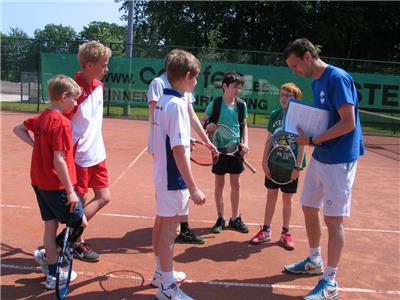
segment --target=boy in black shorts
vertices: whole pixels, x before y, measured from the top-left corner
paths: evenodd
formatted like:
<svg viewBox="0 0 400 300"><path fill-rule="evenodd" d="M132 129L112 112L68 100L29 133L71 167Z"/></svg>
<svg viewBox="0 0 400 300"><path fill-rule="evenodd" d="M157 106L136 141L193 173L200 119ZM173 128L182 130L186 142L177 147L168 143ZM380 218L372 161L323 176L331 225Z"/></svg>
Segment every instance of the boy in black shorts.
<svg viewBox="0 0 400 300"><path fill-rule="evenodd" d="M215 131L219 124L225 125L232 129L235 133L237 141L240 145L241 153L237 153L234 157L231 156L221 155L217 163L212 167L212 171L215 175L215 190L214 194L217 208L218 218L215 224L212 228L212 233L220 233L225 227L223 193L226 172L230 175L232 216L229 221L229 227L234 230L244 233L248 233L249 229L243 222L239 213L240 184L240 174L244 171L243 161L241 157L248 153L248 136L246 119L247 115L247 108L246 103L238 98L245 81L244 78L235 72L230 72L224 75L222 82L222 86L224 93L222 97L215 98L207 107L205 113L201 118L204 123L209 122L206 127L206 130L211 133ZM217 101L221 102L218 120L212 120L213 108ZM241 125L239 121L239 109L242 109L244 118Z"/></svg>
<svg viewBox="0 0 400 300"><path fill-rule="evenodd" d="M280 240L281 245L288 250L294 250L294 242L291 234L289 230L290 222L292 211L292 200L293 196L297 191L299 175L305 164L304 146L299 146L295 141L295 136L288 134L287 141L289 141L295 155L297 155L297 164L291 174L291 182L285 185L279 185L275 183L270 179L271 175L268 166L267 158L272 148L271 138L273 134L282 130L284 112L287 108L290 99L293 98L299 100L302 98L302 93L298 86L291 82L289 82L282 85L280 89L280 98L281 108L273 111L271 114L268 125L268 133L263 155L262 165L265 175L265 186L267 189L267 199L264 218L264 224L259 231L249 242L253 244L260 244L270 241L272 237L271 228L271 222L275 210L275 206L278 196L279 188L282 192L283 208L283 223Z"/></svg>
<svg viewBox="0 0 400 300"><path fill-rule="evenodd" d="M45 249L34 251L34 259L41 265L43 273L47 276L45 284L46 289L55 289L56 283L56 264L57 256L56 235L59 223L67 224L82 234L82 227L86 227L87 223L83 210L82 204L74 189L77 180L73 151L71 122L62 114L71 112L77 104L77 99L81 93L81 89L71 77L59 75L49 80L48 89L50 97L50 106L41 113L26 120L14 128L14 133L23 141L33 147L31 166L31 183L35 192L44 226L44 234L43 241ZM61 282L67 280L67 272L62 271L59 278ZM71 281L75 280L77 276L76 272L71 272ZM29 131L34 134L34 139L30 136Z"/></svg>

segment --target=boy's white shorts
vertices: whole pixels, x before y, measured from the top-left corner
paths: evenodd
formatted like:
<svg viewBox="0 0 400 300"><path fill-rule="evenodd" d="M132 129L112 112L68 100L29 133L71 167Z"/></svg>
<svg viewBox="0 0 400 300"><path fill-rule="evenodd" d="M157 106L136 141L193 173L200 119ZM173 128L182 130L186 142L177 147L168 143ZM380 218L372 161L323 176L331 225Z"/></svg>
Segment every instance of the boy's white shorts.
<svg viewBox="0 0 400 300"><path fill-rule="evenodd" d="M190 194L188 189L181 189L183 190L163 191L156 191L156 212L157 216L166 217L171 217L179 215L180 216L184 216L188 215L189 211L189 198Z"/></svg>
<svg viewBox="0 0 400 300"><path fill-rule="evenodd" d="M324 216L350 216L351 196L351 192L355 177L357 164L357 161L349 163L329 164L324 164L319 162L313 158L311 158L304 181L303 191L301 197L301 204L306 207L323 208Z"/></svg>

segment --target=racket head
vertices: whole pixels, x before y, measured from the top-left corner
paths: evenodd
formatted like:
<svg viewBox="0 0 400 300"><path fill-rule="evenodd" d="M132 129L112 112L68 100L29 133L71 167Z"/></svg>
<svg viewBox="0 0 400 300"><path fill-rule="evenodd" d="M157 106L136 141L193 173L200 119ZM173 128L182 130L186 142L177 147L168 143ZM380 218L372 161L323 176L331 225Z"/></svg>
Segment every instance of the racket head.
<svg viewBox="0 0 400 300"><path fill-rule="evenodd" d="M191 142L191 153L190 157L191 161L201 166L212 166L216 161L216 157L207 144L203 143L203 142L192 139Z"/></svg>
<svg viewBox="0 0 400 300"><path fill-rule="evenodd" d="M63 241L63 246L57 258L56 286L56 295L58 299L64 299L69 291L69 287L71 278L73 259L73 251L69 239L71 228L67 226L64 232Z"/></svg>
<svg viewBox="0 0 400 300"><path fill-rule="evenodd" d="M282 131L277 131L271 138L273 148L271 150L267 158L268 162L268 167L270 171L271 178L270 179L277 184L282 185L287 184L291 182L291 174L296 164L296 157L292 149L293 145L293 140L291 136L287 133Z"/></svg>
<svg viewBox="0 0 400 300"><path fill-rule="evenodd" d="M143 275L138 272L130 270L117 270L107 273L100 277L100 286L104 292L111 293L116 292L122 289L129 289L130 293L134 293L135 290L142 290L145 283L145 279Z"/></svg>
<svg viewBox="0 0 400 300"><path fill-rule="evenodd" d="M240 136L239 133L235 133L231 128L223 124L217 124L216 130L210 135L210 139L217 149L221 154L229 155L233 155L239 151Z"/></svg>

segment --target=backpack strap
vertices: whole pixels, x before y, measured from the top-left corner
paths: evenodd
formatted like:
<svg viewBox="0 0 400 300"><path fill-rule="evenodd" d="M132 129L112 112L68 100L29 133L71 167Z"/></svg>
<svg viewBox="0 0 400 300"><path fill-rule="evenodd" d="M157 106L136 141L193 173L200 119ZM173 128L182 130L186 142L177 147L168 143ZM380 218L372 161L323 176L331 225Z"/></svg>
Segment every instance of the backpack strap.
<svg viewBox="0 0 400 300"><path fill-rule="evenodd" d="M209 122L215 123L215 125L218 121L221 109L222 102L222 98L221 96L214 98L213 109L212 114L209 120Z"/></svg>
<svg viewBox="0 0 400 300"><path fill-rule="evenodd" d="M238 116L238 120L240 127L240 140L242 140L243 132L244 113L245 107L245 103L242 99L238 98L237 97L237 102Z"/></svg>
<svg viewBox="0 0 400 300"><path fill-rule="evenodd" d="M222 102L222 97L220 96L215 98L214 97L213 104L212 114L210 117L204 124L203 127L205 129L209 123L215 123L215 125L218 121L220 113Z"/></svg>

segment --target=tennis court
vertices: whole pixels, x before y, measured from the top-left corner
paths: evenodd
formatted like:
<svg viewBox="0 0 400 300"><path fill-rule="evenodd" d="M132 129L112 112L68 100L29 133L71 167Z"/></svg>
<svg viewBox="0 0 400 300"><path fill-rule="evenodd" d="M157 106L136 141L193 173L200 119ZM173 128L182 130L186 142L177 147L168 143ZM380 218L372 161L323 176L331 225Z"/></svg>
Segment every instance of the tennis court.
<svg viewBox="0 0 400 300"><path fill-rule="evenodd" d="M249 128L250 152L248 159L259 171L254 175L247 171L242 176L240 209L243 220L250 226L250 234L243 234L228 230L218 235L211 234L210 229L217 217L213 195L213 176L208 168L193 165L194 174L201 189L207 194L207 204L202 207L191 206L190 221L191 227L205 238L206 244L201 246L176 244L175 249L175 269L186 272L188 280L182 284L183 290L196 299L299 299L316 284L317 277L293 275L282 273L283 265L303 258L309 253L301 208L298 202L301 191L295 196L292 220L292 231L297 248L289 253L278 245L282 206L278 200L273 222L273 241L259 246L249 245L248 240L255 234L263 220L266 194L261 166L261 161L266 129ZM101 255L100 262L92 264L74 260L74 269L78 274L78 279L72 283L69 299L154 299L155 289L150 286L150 280L154 270L154 261L151 244L151 233L155 208L152 175L152 157L145 152L148 122L118 119L104 119L103 131L108 155L107 160L111 185L112 201L91 221L84 237ZM353 190L352 217L346 220L346 244L339 268L338 277L341 299L398 299L400 295L400 138L366 136L366 154L359 161L357 178ZM45 291L43 284L45 278L33 259L33 251L42 244L42 224L33 191L30 186L29 175L31 149L13 135L12 128L30 115L23 113L1 112L2 152L1 167L2 173L1 226L1 292L3 299L54 299L54 291ZM225 212L228 217L230 211L229 190L225 189ZM323 257L326 258L327 231L323 230Z"/></svg>

